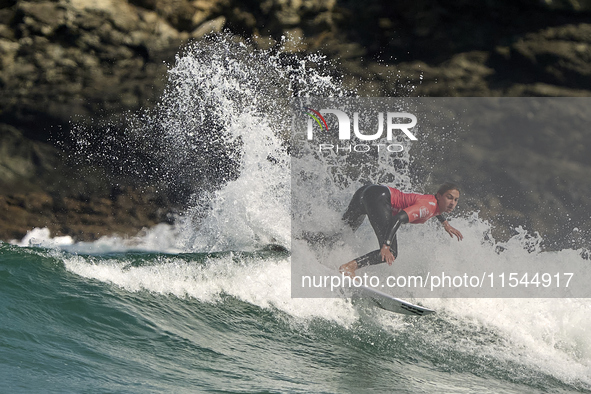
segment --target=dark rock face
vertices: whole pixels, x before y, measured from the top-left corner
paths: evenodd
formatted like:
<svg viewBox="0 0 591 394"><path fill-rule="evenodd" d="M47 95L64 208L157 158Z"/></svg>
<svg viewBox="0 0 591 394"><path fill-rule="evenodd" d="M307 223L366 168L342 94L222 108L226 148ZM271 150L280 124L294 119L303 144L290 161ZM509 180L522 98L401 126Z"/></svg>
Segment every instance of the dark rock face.
<svg viewBox="0 0 591 394"><path fill-rule="evenodd" d="M225 29L251 40L254 45L265 49L279 44L282 36L290 38L284 50L294 52L321 51L337 61L344 85L366 96L512 96L585 97L591 95L591 0L505 0L485 2L447 0L436 3L420 0L411 2L327 0L308 1L162 0L68 0L46 1L0 0L0 207L0 239L18 238L34 226L48 226L55 232L89 240L111 232L130 233L164 220L173 209L170 199L141 181L113 177L103 168L90 168L66 161L73 144L70 133L72 119L88 124L151 107L162 91L167 67L182 44ZM553 219L537 215L539 205L561 205L563 210L579 218L579 227L586 230L591 182L586 179L591 164L584 153L590 140L578 131L561 130L553 137L540 140L524 134L520 140L520 152L495 150L502 138L492 143L472 129L472 134L463 136L467 142L453 149L456 157L470 163L470 170L455 170L453 177L470 188L478 187L477 180L487 176L491 185L509 176L513 185L506 200L491 188L472 193L470 207L491 218L506 216L527 222L535 229L552 232ZM557 140L566 141L563 151L576 153L562 157L547 157L548 147ZM528 206L511 206L512 197L527 195L533 199ZM498 171L517 154L521 156L513 171ZM429 157L417 162L419 173L429 171ZM539 177L521 169L549 166ZM433 176L445 177L433 169Z"/></svg>
<svg viewBox="0 0 591 394"><path fill-rule="evenodd" d="M94 116L103 113L119 112L147 105L162 85L166 68L162 60L170 57L170 53L161 56L161 52L174 51L181 41L179 33L151 12L131 6L125 2L86 2L82 1L66 2L19 2L1 10L0 49L2 56L0 80L4 91L0 103L1 110L0 121L17 126L23 130L27 136L42 140L47 139L47 129L52 126L68 124L73 115Z"/></svg>
<svg viewBox="0 0 591 394"><path fill-rule="evenodd" d="M21 239L23 235L23 229L31 229L37 227L48 227L54 235L69 235L78 240L92 240L115 233L123 235L128 234L134 234L144 227L151 227L161 223L170 223L171 218L167 215L170 208L164 204L158 195L153 192L127 190L124 194L114 198L75 196L69 197L53 196L49 193L35 192L0 196L0 219L3 224L0 230L0 234L4 240Z"/></svg>

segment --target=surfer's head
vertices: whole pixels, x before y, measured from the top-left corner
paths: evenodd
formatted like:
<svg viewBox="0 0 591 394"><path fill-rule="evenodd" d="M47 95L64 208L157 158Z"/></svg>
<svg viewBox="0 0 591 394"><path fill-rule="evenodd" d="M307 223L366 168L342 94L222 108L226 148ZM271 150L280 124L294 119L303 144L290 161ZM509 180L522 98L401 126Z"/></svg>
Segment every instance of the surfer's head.
<svg viewBox="0 0 591 394"><path fill-rule="evenodd" d="M439 210L442 213L448 213L454 210L457 204L460 195L460 191L458 186L449 182L447 182L441 185L435 196L438 202Z"/></svg>

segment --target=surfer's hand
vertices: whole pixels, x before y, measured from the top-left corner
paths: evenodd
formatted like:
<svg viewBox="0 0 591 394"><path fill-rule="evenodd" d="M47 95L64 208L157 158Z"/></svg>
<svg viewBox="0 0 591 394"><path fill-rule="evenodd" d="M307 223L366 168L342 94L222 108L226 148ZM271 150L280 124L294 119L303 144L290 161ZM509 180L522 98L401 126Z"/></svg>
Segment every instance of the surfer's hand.
<svg viewBox="0 0 591 394"><path fill-rule="evenodd" d="M380 251L380 255L383 261L387 262L389 266L390 265L394 262L395 258L390 249L388 245L383 245Z"/></svg>
<svg viewBox="0 0 591 394"><path fill-rule="evenodd" d="M460 231L451 226L446 220L443 224L444 226L445 231L450 235L450 237L456 236L458 240L459 241L463 239L463 236Z"/></svg>

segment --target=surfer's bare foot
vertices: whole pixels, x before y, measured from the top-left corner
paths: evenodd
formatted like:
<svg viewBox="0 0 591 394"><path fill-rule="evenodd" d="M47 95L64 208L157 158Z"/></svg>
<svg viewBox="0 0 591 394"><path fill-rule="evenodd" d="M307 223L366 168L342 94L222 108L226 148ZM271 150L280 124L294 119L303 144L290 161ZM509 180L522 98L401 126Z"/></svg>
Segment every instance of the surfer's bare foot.
<svg viewBox="0 0 591 394"><path fill-rule="evenodd" d="M356 277L355 276L355 270L358 268L357 263L354 259L353 261L347 263L340 266L339 268L339 272L344 274L352 278Z"/></svg>

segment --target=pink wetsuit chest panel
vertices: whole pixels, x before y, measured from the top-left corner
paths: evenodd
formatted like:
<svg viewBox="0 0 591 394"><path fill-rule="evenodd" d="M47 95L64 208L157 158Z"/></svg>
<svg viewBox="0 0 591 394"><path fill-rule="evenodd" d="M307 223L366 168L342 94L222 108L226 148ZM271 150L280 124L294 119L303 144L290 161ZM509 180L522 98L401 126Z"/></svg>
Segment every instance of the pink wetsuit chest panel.
<svg viewBox="0 0 591 394"><path fill-rule="evenodd" d="M393 216L402 210L406 212L409 218L409 222L417 224L426 222L430 218L439 214L439 210L436 198L432 195L428 195L413 193L404 193L392 187L387 187L390 189L392 210Z"/></svg>

